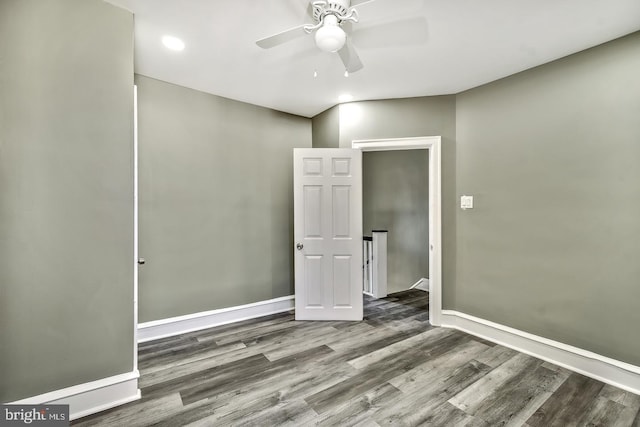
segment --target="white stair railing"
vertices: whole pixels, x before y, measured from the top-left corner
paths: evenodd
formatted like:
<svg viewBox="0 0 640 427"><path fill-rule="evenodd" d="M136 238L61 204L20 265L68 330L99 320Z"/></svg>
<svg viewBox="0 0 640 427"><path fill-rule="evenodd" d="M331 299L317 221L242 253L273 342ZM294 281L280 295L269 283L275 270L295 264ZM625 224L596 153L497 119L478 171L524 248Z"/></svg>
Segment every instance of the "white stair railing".
<svg viewBox="0 0 640 427"><path fill-rule="evenodd" d="M387 296L387 236L388 232L385 230L372 230L372 236L363 236L363 258L364 262L363 269L363 293L378 298L382 298Z"/></svg>

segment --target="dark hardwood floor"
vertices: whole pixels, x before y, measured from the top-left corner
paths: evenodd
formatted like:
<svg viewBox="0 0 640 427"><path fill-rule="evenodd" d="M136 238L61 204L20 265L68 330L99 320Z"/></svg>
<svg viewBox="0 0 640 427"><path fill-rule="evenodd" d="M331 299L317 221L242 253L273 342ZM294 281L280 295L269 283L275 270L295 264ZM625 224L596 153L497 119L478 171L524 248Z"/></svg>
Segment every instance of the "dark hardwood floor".
<svg viewBox="0 0 640 427"><path fill-rule="evenodd" d="M138 350L142 400L75 421L72 425L137 426L215 426L234 425L277 426L281 425L304 426L323 425L334 426L419 425L442 426L640 426L640 397L537 359L454 330L431 327L428 322L427 294L421 291L405 291L381 300L366 298L365 303L365 320L361 322L295 322L291 313L270 316L142 344Z"/></svg>

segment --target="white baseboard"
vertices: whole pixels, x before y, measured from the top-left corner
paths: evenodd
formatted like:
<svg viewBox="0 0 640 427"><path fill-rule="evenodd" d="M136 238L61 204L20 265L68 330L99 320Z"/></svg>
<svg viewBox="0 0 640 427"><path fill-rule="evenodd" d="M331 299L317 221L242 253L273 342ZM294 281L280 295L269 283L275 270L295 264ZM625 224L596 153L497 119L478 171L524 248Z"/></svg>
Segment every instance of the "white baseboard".
<svg viewBox="0 0 640 427"><path fill-rule="evenodd" d="M410 289L417 289L429 292L429 279L423 278L421 278L421 279L411 286Z"/></svg>
<svg viewBox="0 0 640 427"><path fill-rule="evenodd" d="M138 324L138 342L145 342L222 325L288 311L294 309L294 295L238 306L197 313Z"/></svg>
<svg viewBox="0 0 640 427"><path fill-rule="evenodd" d="M138 385L139 371L132 372L118 375L61 389L13 402L9 404L31 405L48 404L70 404L70 419L73 420L140 399L141 395Z"/></svg>
<svg viewBox="0 0 640 427"><path fill-rule="evenodd" d="M442 326L457 329L538 358L581 374L625 390L640 395L640 367L623 362L582 349L479 318L460 312L448 310L442 310Z"/></svg>

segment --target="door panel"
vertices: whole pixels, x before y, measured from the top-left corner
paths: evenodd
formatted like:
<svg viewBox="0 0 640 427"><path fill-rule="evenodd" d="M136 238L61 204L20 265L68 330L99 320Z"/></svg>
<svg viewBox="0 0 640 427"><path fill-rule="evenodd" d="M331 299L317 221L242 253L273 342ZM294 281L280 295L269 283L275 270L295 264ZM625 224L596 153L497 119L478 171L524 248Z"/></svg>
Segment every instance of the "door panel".
<svg viewBox="0 0 640 427"><path fill-rule="evenodd" d="M347 239L351 238L350 227L351 216L350 211L350 186L333 186L332 191L333 191L332 210L333 238L338 238Z"/></svg>
<svg viewBox="0 0 640 427"><path fill-rule="evenodd" d="M335 255L333 261L333 275L334 307L349 307L351 304L350 292L351 284L351 267L352 257L347 255Z"/></svg>
<svg viewBox="0 0 640 427"><path fill-rule="evenodd" d="M362 320L362 315L362 181L361 170L362 156L360 150L344 149L294 149L294 211L296 320Z"/></svg>
<svg viewBox="0 0 640 427"><path fill-rule="evenodd" d="M322 190L323 190L322 186L316 186L310 185L304 187L304 234L305 238L322 238Z"/></svg>
<svg viewBox="0 0 640 427"><path fill-rule="evenodd" d="M323 257L318 255L304 256L305 281L306 295L306 305L309 307L322 308L324 304L322 281L323 265Z"/></svg>

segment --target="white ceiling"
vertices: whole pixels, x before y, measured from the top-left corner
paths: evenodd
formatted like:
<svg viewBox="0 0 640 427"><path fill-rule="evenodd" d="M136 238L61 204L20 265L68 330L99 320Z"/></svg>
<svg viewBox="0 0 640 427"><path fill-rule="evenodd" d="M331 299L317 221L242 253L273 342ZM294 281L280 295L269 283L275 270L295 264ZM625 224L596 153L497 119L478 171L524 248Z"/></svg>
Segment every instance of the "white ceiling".
<svg viewBox="0 0 640 427"><path fill-rule="evenodd" d="M108 0L135 13L135 69L139 74L218 95L307 117L311 117L338 103L338 96L343 93L351 93L355 100L385 99L457 93L640 30L640 0L377 0L359 7L360 23L354 25L353 41L365 68L344 78L344 67L337 54L325 53L316 48L312 36L306 36L268 50L260 49L254 41L311 20L307 14L308 0ZM418 16L426 20L409 43L398 44L398 40L376 37L375 25L383 35L383 24L399 20L405 30ZM186 48L181 52L168 51L159 40L166 34L177 36L185 42Z"/></svg>

